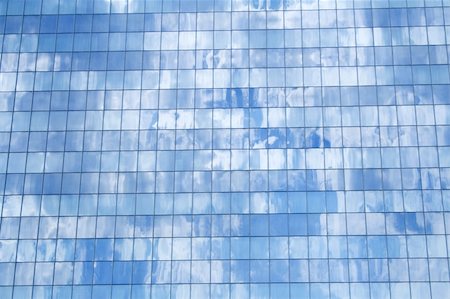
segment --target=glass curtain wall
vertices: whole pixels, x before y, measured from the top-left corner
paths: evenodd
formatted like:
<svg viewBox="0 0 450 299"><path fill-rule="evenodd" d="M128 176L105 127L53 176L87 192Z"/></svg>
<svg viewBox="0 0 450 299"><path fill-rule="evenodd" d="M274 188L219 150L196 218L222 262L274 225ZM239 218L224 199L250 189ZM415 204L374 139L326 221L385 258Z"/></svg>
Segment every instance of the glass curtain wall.
<svg viewBox="0 0 450 299"><path fill-rule="evenodd" d="M0 298L9 298L371 298L441 299L449 297L450 213L450 0L27 0L0 0Z"/></svg>

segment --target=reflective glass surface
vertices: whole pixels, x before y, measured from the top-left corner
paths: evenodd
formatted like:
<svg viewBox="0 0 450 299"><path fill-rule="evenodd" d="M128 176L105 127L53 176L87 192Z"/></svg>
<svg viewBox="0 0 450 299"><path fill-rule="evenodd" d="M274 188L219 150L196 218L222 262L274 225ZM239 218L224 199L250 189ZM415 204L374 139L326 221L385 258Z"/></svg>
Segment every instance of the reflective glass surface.
<svg viewBox="0 0 450 299"><path fill-rule="evenodd" d="M0 0L0 298L373 298L441 299L450 296L450 214L450 0L23 0Z"/></svg>

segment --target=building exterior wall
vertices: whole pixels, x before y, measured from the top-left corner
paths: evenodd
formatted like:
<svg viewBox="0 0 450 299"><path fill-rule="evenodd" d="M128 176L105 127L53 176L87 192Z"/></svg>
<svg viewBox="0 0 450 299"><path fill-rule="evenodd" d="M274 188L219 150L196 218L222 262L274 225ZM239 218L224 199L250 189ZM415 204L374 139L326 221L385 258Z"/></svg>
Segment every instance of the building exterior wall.
<svg viewBox="0 0 450 299"><path fill-rule="evenodd" d="M413 299L448 298L450 291L449 262L450 246L450 75L449 71L450 1L446 0L214 0L2 0L0 10L0 298L408 298Z"/></svg>

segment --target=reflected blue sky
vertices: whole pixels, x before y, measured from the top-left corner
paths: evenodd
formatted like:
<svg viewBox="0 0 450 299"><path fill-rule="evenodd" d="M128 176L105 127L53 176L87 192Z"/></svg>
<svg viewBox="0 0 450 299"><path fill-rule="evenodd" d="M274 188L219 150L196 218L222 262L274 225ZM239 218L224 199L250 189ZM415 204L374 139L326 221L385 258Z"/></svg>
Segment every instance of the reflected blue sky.
<svg viewBox="0 0 450 299"><path fill-rule="evenodd" d="M450 168L449 42L450 5L449 1L219 0L82 0L72 1L13 0L0 2L0 273L0 298L444 298L449 292Z"/></svg>

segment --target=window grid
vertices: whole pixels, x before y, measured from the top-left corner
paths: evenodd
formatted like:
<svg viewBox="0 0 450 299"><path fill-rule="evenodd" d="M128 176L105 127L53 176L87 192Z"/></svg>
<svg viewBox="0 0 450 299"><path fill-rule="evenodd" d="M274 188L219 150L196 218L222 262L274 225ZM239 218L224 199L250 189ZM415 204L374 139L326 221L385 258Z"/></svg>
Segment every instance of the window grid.
<svg viewBox="0 0 450 299"><path fill-rule="evenodd" d="M237 1L116 1L108 2L83 0L76 3L8 1L0 5L1 54L0 59L0 172L2 195L0 235L0 267L6 275L0 279L1 297L203 297L291 297L322 298L371 297L440 298L450 290L447 233L450 176L448 87L450 83L447 42L448 1L338 1L279 1L252 3Z"/></svg>

